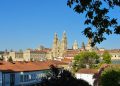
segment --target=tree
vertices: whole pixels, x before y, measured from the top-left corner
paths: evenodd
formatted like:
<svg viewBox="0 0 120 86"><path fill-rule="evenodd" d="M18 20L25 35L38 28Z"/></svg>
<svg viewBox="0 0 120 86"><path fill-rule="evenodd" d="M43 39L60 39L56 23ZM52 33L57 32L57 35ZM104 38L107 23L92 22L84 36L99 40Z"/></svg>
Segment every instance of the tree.
<svg viewBox="0 0 120 86"><path fill-rule="evenodd" d="M2 62L4 60L4 56L2 55L0 59Z"/></svg>
<svg viewBox="0 0 120 86"><path fill-rule="evenodd" d="M105 71L103 71L101 76L100 79L100 84L103 86L120 86L120 67L112 67L105 69Z"/></svg>
<svg viewBox="0 0 120 86"><path fill-rule="evenodd" d="M51 66L51 71L50 72L47 76L47 77L42 79L42 81L41 86L91 86L85 81L80 79L76 79L69 71L65 70L61 69L63 70L57 68L53 66Z"/></svg>
<svg viewBox="0 0 120 86"><path fill-rule="evenodd" d="M30 58L30 61L34 61L34 59L32 58Z"/></svg>
<svg viewBox="0 0 120 86"><path fill-rule="evenodd" d="M97 64L99 63L99 56L94 52L93 52L86 51L82 52L74 57L73 70L77 71L77 70L81 68L85 68L86 66L90 66L88 67L92 68Z"/></svg>
<svg viewBox="0 0 120 86"><path fill-rule="evenodd" d="M84 28L83 32L85 36L89 38L93 38L93 40L91 44L93 46L97 43L101 43L102 41L106 39L105 34L109 35L114 33L115 34L120 34L120 25L118 23L116 18L113 18L108 15L108 14L111 9L115 9L116 6L120 7L120 0L68 0L67 5L71 8L73 6L74 11L80 14L86 14L84 15L85 17L84 24L88 27Z"/></svg>
<svg viewBox="0 0 120 86"><path fill-rule="evenodd" d="M103 63L107 63L107 64L111 63L111 56L108 51L105 51L102 56L103 58Z"/></svg>
<svg viewBox="0 0 120 86"><path fill-rule="evenodd" d="M13 62L13 60L11 56L8 58L8 60L9 62Z"/></svg>

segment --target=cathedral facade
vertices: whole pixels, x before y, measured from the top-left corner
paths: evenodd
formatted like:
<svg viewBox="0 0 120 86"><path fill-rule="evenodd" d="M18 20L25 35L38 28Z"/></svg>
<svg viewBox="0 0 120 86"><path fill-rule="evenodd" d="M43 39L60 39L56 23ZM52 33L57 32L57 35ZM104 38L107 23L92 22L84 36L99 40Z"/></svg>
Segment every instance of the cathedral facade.
<svg viewBox="0 0 120 86"><path fill-rule="evenodd" d="M71 51L72 52L87 51L91 51L96 50L94 46L93 48L91 45L92 41L93 40L89 38L88 41L87 45L85 45L83 41L82 45L80 49L76 40L75 41L73 44L72 49L68 49L67 45L68 47L67 35L66 37L66 32L63 32L63 35L61 40L59 39L57 33L54 34L54 37L52 47L49 55L51 56L49 56L51 60L52 58L54 60L55 59L59 59L57 58L63 59L66 52L67 54L68 50L70 52Z"/></svg>
<svg viewBox="0 0 120 86"><path fill-rule="evenodd" d="M58 57L62 57L65 52L67 49L67 39L66 32L63 32L62 40L59 40L57 33L55 33L52 47L51 54L52 59L54 59Z"/></svg>

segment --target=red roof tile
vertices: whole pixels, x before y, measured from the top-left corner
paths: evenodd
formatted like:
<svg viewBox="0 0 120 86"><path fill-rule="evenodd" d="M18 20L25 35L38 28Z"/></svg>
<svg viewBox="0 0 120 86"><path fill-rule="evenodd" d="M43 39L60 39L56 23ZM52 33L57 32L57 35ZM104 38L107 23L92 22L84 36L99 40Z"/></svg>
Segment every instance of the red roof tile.
<svg viewBox="0 0 120 86"><path fill-rule="evenodd" d="M50 65L54 65L55 66L63 64L66 64L64 63L59 61L55 61L49 60L51 61L47 61L41 62L43 61L39 62L12 62L14 63L2 61L0 63L0 71L9 71L20 72L29 71L33 71L44 70L49 69Z"/></svg>
<svg viewBox="0 0 120 86"><path fill-rule="evenodd" d="M77 73L90 74L94 74L98 72L98 70L96 69L80 69Z"/></svg>

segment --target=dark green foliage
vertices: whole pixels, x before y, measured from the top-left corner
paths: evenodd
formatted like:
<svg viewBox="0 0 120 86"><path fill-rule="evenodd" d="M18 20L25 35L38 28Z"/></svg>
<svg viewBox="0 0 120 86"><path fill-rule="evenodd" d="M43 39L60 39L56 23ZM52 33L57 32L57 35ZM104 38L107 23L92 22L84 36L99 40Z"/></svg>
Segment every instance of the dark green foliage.
<svg viewBox="0 0 120 86"><path fill-rule="evenodd" d="M103 63L105 63L110 64L111 62L111 54L110 56L109 52L105 51L102 56L103 58Z"/></svg>
<svg viewBox="0 0 120 86"><path fill-rule="evenodd" d="M0 59L2 62L4 59L3 54Z"/></svg>
<svg viewBox="0 0 120 86"><path fill-rule="evenodd" d="M75 78L69 71L65 70L59 69L53 66L51 66L51 71L47 76L47 77L42 80L41 86L90 86L86 81L78 79Z"/></svg>
<svg viewBox="0 0 120 86"><path fill-rule="evenodd" d="M107 68L102 74L100 78L100 84L103 86L120 86L120 68L116 68L118 67L114 68L113 67L111 68Z"/></svg>
<svg viewBox="0 0 120 86"><path fill-rule="evenodd" d="M74 69L76 71L81 68L85 68L87 64L90 68L94 68L97 63L98 65L99 61L99 57L95 52L91 52L85 51L86 52L82 52L74 57L73 71Z"/></svg>
<svg viewBox="0 0 120 86"><path fill-rule="evenodd" d="M86 37L93 38L92 46L93 46L97 43L99 43L106 39L105 36L105 34L109 35L113 33L118 34L120 34L120 25L118 25L117 19L113 18L109 18L111 17L107 15L109 13L110 9L114 9L115 5L116 6L120 7L120 0L68 0L67 5L71 8L73 6L74 11L80 14L83 14L84 12L85 16L84 24L88 26L85 28L84 28L83 32Z"/></svg>
<svg viewBox="0 0 120 86"><path fill-rule="evenodd" d="M11 56L8 58L8 60L9 62L13 62L13 60Z"/></svg>
<svg viewBox="0 0 120 86"><path fill-rule="evenodd" d="M30 58L30 61L34 61L33 58Z"/></svg>

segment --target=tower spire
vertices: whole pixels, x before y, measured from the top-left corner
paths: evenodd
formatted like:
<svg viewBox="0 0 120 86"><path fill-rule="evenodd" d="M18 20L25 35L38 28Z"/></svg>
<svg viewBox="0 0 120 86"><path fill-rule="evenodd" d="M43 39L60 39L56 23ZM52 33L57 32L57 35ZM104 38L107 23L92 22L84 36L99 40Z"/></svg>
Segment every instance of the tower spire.
<svg viewBox="0 0 120 86"><path fill-rule="evenodd" d="M66 36L66 32L64 30L62 39L66 39L67 37Z"/></svg>
<svg viewBox="0 0 120 86"><path fill-rule="evenodd" d="M57 33L55 33L54 36L54 41L53 39L54 44L57 44L58 38Z"/></svg>
<svg viewBox="0 0 120 86"><path fill-rule="evenodd" d="M57 33L55 31L54 35L54 38L57 38Z"/></svg>
<svg viewBox="0 0 120 86"><path fill-rule="evenodd" d="M86 47L87 48L85 49L90 51L94 48L90 45L92 44L92 38L88 38L88 43Z"/></svg>
<svg viewBox="0 0 120 86"><path fill-rule="evenodd" d="M66 32L64 30L62 39L61 44L61 48L64 50L68 49L67 48L67 39Z"/></svg>
<svg viewBox="0 0 120 86"><path fill-rule="evenodd" d="M78 44L76 40L75 40L73 45L73 49L76 50L78 49Z"/></svg>
<svg viewBox="0 0 120 86"><path fill-rule="evenodd" d="M52 58L57 57L57 52L56 52L58 48L58 40L59 42L58 37L56 32L54 35L54 37L52 49Z"/></svg>
<svg viewBox="0 0 120 86"><path fill-rule="evenodd" d="M83 41L81 46L82 50L85 50L85 45Z"/></svg>
<svg viewBox="0 0 120 86"><path fill-rule="evenodd" d="M88 45L92 46L91 45L92 41L92 38L88 38Z"/></svg>

